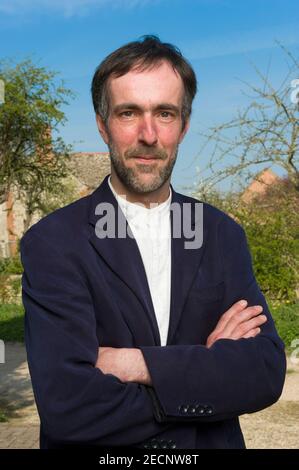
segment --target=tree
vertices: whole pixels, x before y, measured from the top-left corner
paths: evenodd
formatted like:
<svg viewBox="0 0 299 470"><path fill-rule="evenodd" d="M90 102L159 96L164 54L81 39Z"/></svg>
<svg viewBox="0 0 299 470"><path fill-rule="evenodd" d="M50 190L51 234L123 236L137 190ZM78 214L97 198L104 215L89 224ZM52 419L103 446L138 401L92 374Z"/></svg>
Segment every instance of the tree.
<svg viewBox="0 0 299 470"><path fill-rule="evenodd" d="M239 203L239 209L235 211L236 217L246 231L256 275L262 289L269 299L280 301L296 301L298 297L299 273L299 227L297 213L299 201L299 194L289 178L284 178L267 188L265 194L259 194L249 203Z"/></svg>
<svg viewBox="0 0 299 470"><path fill-rule="evenodd" d="M57 188L59 181L67 175L67 168L66 163L72 147L65 144L60 136L54 137L55 133L61 125L65 124L66 119L61 107L66 104L74 95L69 89L65 88L63 81L58 82L56 78L57 73L35 65L30 58L20 63L16 64L6 61L0 62L0 79L5 83L5 101L0 107L0 199L5 199L8 192L13 189L17 190L20 197L24 200L27 214L25 224L26 229L29 225L34 211L43 209L40 202L42 193L51 194L52 190Z"/></svg>
<svg viewBox="0 0 299 470"><path fill-rule="evenodd" d="M265 192L261 194L257 193L248 203L243 200L240 193L224 192L213 190L203 198L207 202L217 207L232 216L245 230L251 254L256 277L263 292L269 300L281 302L286 301L295 302L299 296L298 286L299 282L299 226L297 213L299 202L299 194L291 181L287 178L281 178L274 184L266 188Z"/></svg>
<svg viewBox="0 0 299 470"><path fill-rule="evenodd" d="M53 172L45 182L45 186L41 186L37 183L35 185L32 177L31 182L32 191L25 191L21 189L16 189L25 206L26 212L24 222L24 232L28 229L31 224L33 216L37 213L40 217L48 214L53 211L72 202L78 198L76 185L70 175L64 176L65 172L64 171L59 174Z"/></svg>
<svg viewBox="0 0 299 470"><path fill-rule="evenodd" d="M198 192L210 191L216 184L228 178L233 177L234 182L247 183L259 170L261 165L269 167L273 165L280 166L287 175L291 183L299 192L299 113L299 62L288 50L280 46L288 60L288 73L279 87L275 88L270 84L269 73L265 75L255 67L256 72L261 80L261 86L257 86L246 83L251 93L249 106L238 112L236 117L227 122L209 129L201 134L204 139L204 144L199 154L202 155L205 147L212 145L211 154L208 165L202 172ZM228 159L233 161L223 166ZM210 174L204 176L206 171ZM297 78L292 81L292 76Z"/></svg>

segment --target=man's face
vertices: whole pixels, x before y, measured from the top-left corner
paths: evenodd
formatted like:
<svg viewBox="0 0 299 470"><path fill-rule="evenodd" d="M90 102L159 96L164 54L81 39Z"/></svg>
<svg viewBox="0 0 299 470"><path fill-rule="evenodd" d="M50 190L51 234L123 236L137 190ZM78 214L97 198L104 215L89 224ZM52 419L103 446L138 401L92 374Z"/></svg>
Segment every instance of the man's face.
<svg viewBox="0 0 299 470"><path fill-rule="evenodd" d="M112 165L112 171L125 188L134 193L149 193L157 190L169 182L172 170L176 160L179 144L187 131L188 123L182 130L182 119L181 115L184 90L182 79L167 62L162 62L162 64L151 69L143 71L133 70L120 77L110 79L108 86L110 93L110 113L106 127L99 116L97 116L98 127L104 140L109 148Z"/></svg>

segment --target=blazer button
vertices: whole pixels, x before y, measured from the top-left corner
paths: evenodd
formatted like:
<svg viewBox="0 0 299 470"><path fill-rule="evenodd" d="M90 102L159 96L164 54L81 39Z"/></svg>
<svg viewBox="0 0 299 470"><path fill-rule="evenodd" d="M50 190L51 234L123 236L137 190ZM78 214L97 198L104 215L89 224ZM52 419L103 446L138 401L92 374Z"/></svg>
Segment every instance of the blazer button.
<svg viewBox="0 0 299 470"><path fill-rule="evenodd" d="M168 445L169 447L167 448L172 449L176 448L176 443L172 440L168 440Z"/></svg>
<svg viewBox="0 0 299 470"><path fill-rule="evenodd" d="M206 412L205 411L204 407L200 406L198 406L197 409L197 413L198 415L202 415Z"/></svg>
<svg viewBox="0 0 299 470"><path fill-rule="evenodd" d="M161 448L164 449L168 449L168 442L165 440L161 440L160 443Z"/></svg>
<svg viewBox="0 0 299 470"><path fill-rule="evenodd" d="M159 445L157 440L156 439L152 439L151 442L151 448L155 449L159 448Z"/></svg>
<svg viewBox="0 0 299 470"><path fill-rule="evenodd" d="M212 407L209 406L205 408L205 414L210 415L214 414L213 413L213 411Z"/></svg>
<svg viewBox="0 0 299 470"><path fill-rule="evenodd" d="M186 405L180 405L179 408L179 412L182 414L186 414L188 411L188 406Z"/></svg>

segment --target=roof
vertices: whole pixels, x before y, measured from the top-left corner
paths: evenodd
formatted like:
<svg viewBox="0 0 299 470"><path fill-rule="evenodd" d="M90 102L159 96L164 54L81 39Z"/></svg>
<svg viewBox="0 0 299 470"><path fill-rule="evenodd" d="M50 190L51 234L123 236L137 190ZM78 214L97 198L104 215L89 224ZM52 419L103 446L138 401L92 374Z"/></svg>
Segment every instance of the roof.
<svg viewBox="0 0 299 470"><path fill-rule="evenodd" d="M278 181L279 177L269 168L267 168L256 175L252 182L249 185L242 194L241 199L246 203L251 201L256 195L265 193L269 186Z"/></svg>

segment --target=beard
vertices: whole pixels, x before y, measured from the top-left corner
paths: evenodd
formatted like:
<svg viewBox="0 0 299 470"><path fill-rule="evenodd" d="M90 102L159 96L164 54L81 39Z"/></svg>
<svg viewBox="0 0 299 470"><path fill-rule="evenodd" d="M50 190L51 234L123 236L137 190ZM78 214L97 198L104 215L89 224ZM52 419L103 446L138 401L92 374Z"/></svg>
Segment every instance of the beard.
<svg viewBox="0 0 299 470"><path fill-rule="evenodd" d="M158 159L167 160L167 154L165 150L152 147L141 146L127 150L124 154L124 158L123 159L112 143L108 145L110 154L111 164L113 166L114 170L122 184L131 191L141 194L149 193L159 189L170 177L177 158L179 145L177 145L173 154L165 166L161 167L161 168L154 164L145 164L139 163L133 168L128 168L125 164L127 159L143 155L150 155ZM151 174L151 177L145 181L142 177L143 174Z"/></svg>

